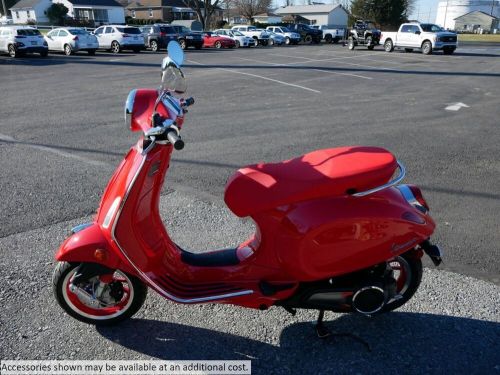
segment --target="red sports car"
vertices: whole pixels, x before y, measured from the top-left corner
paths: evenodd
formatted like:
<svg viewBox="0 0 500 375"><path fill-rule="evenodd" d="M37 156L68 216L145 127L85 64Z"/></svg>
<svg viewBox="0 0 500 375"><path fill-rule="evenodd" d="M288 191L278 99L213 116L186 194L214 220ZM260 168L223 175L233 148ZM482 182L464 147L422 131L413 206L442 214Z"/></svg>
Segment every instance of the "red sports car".
<svg viewBox="0 0 500 375"><path fill-rule="evenodd" d="M236 45L234 40L228 37L218 35L214 33L210 32L205 32L203 38L203 47L214 47L219 49L222 48L235 48Z"/></svg>

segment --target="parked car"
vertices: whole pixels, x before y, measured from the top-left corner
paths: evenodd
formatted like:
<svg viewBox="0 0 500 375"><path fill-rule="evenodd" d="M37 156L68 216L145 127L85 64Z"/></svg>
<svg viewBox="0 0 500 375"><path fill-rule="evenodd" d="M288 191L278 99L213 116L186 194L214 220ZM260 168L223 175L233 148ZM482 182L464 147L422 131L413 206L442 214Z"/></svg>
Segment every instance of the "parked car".
<svg viewBox="0 0 500 375"><path fill-rule="evenodd" d="M153 52L157 52L161 49L166 49L168 44L172 40L178 40L179 34L173 26L164 24L154 24L141 27L140 26L140 30L143 36L145 46L150 48Z"/></svg>
<svg viewBox="0 0 500 375"><path fill-rule="evenodd" d="M236 30L222 29L218 29L213 32L215 33L222 36L226 36L231 38L235 41L236 47L236 48L243 47L249 47L256 46L256 41L252 38L244 35L240 32Z"/></svg>
<svg viewBox="0 0 500 375"><path fill-rule="evenodd" d="M269 42L269 35L267 31L258 31L256 27L254 26L242 25L232 26L231 30L236 30L240 32L246 36L252 37L255 41L257 45L260 44L264 46L267 46Z"/></svg>
<svg viewBox="0 0 500 375"><path fill-rule="evenodd" d="M371 21L357 20L350 31L349 29L348 44L348 49L353 50L357 45L362 45L366 46L369 50L373 50L375 46L380 44L381 32L375 27Z"/></svg>
<svg viewBox="0 0 500 375"><path fill-rule="evenodd" d="M235 48L236 44L234 40L231 37L219 35L213 32L205 32L203 36L203 47L213 47L218 49L223 48Z"/></svg>
<svg viewBox="0 0 500 375"><path fill-rule="evenodd" d="M315 26L311 26L316 29L321 30L323 34L322 38L327 43L332 43L336 44L339 41L343 39L345 34L346 30L341 28L332 28L327 25L313 25Z"/></svg>
<svg viewBox="0 0 500 375"><path fill-rule="evenodd" d="M285 37L282 35L274 32L266 31L268 32L270 36L269 41L269 45L281 45L285 44Z"/></svg>
<svg viewBox="0 0 500 375"><path fill-rule="evenodd" d="M138 53L145 48L144 38L139 28L131 26L115 25L105 25L107 26L102 26L96 29L93 34L97 37L99 45L99 49L109 50L116 54L124 50L132 50L136 53Z"/></svg>
<svg viewBox="0 0 500 375"><path fill-rule="evenodd" d="M283 26L269 26L265 29L269 32L273 32L284 36L285 38L285 43L286 45L293 44L297 44L300 42L301 38L300 34L295 32L293 32L287 28Z"/></svg>
<svg viewBox="0 0 500 375"><path fill-rule="evenodd" d="M12 25L13 23L13 22L12 18L4 16L0 18L0 25Z"/></svg>
<svg viewBox="0 0 500 375"><path fill-rule="evenodd" d="M194 32L188 28L184 26L180 25L170 25L175 29L179 36L178 41L182 49L185 49L190 47L194 47L197 49L201 49L203 45L203 35L199 32Z"/></svg>
<svg viewBox="0 0 500 375"><path fill-rule="evenodd" d="M408 53L416 49L421 49L423 54L429 55L436 50L443 50L443 54L453 54L457 47L457 36L455 33L446 31L439 26L433 24L403 23L397 32L383 32L381 42L384 46L385 51L391 52L396 48L404 48Z"/></svg>
<svg viewBox="0 0 500 375"><path fill-rule="evenodd" d="M323 35L322 31L313 28L308 25L304 24L289 24L288 29L301 35L301 40L308 44L313 43L320 43L321 39L322 39Z"/></svg>
<svg viewBox="0 0 500 375"><path fill-rule="evenodd" d="M48 45L49 51L59 51L63 52L67 55L70 55L79 51L87 51L89 55L94 55L99 46L96 36L91 34L82 28L67 27L69 28L58 28L51 31L44 37Z"/></svg>
<svg viewBox="0 0 500 375"><path fill-rule="evenodd" d="M39 30L35 28L27 26L2 26L0 29L0 52L7 52L12 57L18 57L28 53L39 53L42 57L46 57L48 54L48 46Z"/></svg>

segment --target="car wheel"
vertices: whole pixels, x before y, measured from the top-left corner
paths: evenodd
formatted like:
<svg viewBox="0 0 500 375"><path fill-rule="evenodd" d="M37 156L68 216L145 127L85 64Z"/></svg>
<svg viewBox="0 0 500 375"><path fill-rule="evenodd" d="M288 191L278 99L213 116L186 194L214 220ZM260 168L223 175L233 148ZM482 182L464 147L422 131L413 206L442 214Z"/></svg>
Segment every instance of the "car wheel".
<svg viewBox="0 0 500 375"><path fill-rule="evenodd" d="M111 44L111 52L115 54L116 54L120 53L121 49L121 48L120 44L116 41L113 41Z"/></svg>
<svg viewBox="0 0 500 375"><path fill-rule="evenodd" d="M235 46L236 48L240 48L240 43L237 39L235 42Z"/></svg>
<svg viewBox="0 0 500 375"><path fill-rule="evenodd" d="M16 51L15 47L12 44L8 46L8 51L10 56L14 58L19 57L20 54Z"/></svg>
<svg viewBox="0 0 500 375"><path fill-rule="evenodd" d="M409 53L413 52L413 49L411 48L405 48L405 50L404 48L405 52Z"/></svg>
<svg viewBox="0 0 500 375"><path fill-rule="evenodd" d="M354 38L350 37L348 39L348 49L350 50L354 50L355 46Z"/></svg>
<svg viewBox="0 0 500 375"><path fill-rule="evenodd" d="M274 39L269 39L268 45L269 44L271 46L273 46L275 43Z"/></svg>
<svg viewBox="0 0 500 375"><path fill-rule="evenodd" d="M432 54L432 45L430 41L425 41L422 45L422 52L424 55L428 55Z"/></svg>
<svg viewBox="0 0 500 375"><path fill-rule="evenodd" d="M71 46L69 44L65 44L64 47L64 54L67 56L72 55L70 54L74 54L73 53Z"/></svg>
<svg viewBox="0 0 500 375"><path fill-rule="evenodd" d="M313 39L311 35L306 35L304 41L306 42L304 43L311 44L313 40Z"/></svg>
<svg viewBox="0 0 500 375"><path fill-rule="evenodd" d="M365 43L366 44L368 49L371 50L373 50L374 46L373 41L371 36L370 36L366 38Z"/></svg>
<svg viewBox="0 0 500 375"><path fill-rule="evenodd" d="M89 50L87 51L88 55L93 56L96 54L96 50L94 49Z"/></svg>
<svg viewBox="0 0 500 375"><path fill-rule="evenodd" d="M214 47L218 49L222 48L222 45L220 41L216 41L214 44Z"/></svg>
<svg viewBox="0 0 500 375"><path fill-rule="evenodd" d="M385 41L384 46L384 50L387 52L392 52L394 50L394 46L392 41L393 40L389 39Z"/></svg>
<svg viewBox="0 0 500 375"><path fill-rule="evenodd" d="M285 39L285 43L286 45L290 45L291 41L289 37L286 37Z"/></svg>
<svg viewBox="0 0 500 375"><path fill-rule="evenodd" d="M185 40L183 39L182 38L179 42L180 45L182 50L185 50L187 48L187 44Z"/></svg>
<svg viewBox="0 0 500 375"><path fill-rule="evenodd" d="M331 35L330 36L329 34L325 36L325 42L329 44L332 43L333 39Z"/></svg>
<svg viewBox="0 0 500 375"><path fill-rule="evenodd" d="M153 52L157 52L159 49L158 42L156 40L152 40L151 42L150 40L150 47L152 51Z"/></svg>
<svg viewBox="0 0 500 375"><path fill-rule="evenodd" d="M253 37L253 38L255 42L255 47L257 47L259 43L258 40L258 38L257 37Z"/></svg>

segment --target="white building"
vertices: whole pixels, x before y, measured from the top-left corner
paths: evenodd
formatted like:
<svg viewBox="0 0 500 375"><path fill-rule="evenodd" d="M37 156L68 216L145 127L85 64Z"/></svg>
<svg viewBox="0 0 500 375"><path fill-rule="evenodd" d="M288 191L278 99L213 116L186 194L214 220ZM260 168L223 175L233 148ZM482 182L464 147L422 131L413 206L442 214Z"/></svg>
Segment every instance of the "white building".
<svg viewBox="0 0 500 375"><path fill-rule="evenodd" d="M320 4L318 5L288 6L276 9L274 13L280 16L294 16L298 15L309 20L311 25L329 25L333 27L338 27L340 28L347 27L348 17L348 12L339 4Z"/></svg>
<svg viewBox="0 0 500 375"><path fill-rule="evenodd" d="M270 12L266 12L266 13L259 14L254 16L254 21L257 22L265 24L276 24L281 23L282 19L282 17L281 16Z"/></svg>
<svg viewBox="0 0 500 375"><path fill-rule="evenodd" d="M450 0L439 2L436 17L435 23L447 29L454 30L455 28L455 19L468 13L475 11L480 11L498 18L500 18L500 1L496 0Z"/></svg>
<svg viewBox="0 0 500 375"><path fill-rule="evenodd" d="M61 3L68 8L68 16L78 20L93 21L98 25L101 24L125 24L125 11L123 6L114 0L53 0L54 3Z"/></svg>
<svg viewBox="0 0 500 375"><path fill-rule="evenodd" d="M25 24L29 21L34 21L38 23L48 23L49 21L45 13L48 7L52 4L51 0L21 0L12 7L10 9L12 15L12 19L14 24Z"/></svg>

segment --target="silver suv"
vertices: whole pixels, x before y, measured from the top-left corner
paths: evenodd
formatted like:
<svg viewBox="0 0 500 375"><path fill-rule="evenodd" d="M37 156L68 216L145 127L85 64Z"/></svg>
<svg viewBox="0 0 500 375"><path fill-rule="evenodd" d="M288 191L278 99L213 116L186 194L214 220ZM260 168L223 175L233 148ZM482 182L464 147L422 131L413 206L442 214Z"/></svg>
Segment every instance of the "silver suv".
<svg viewBox="0 0 500 375"><path fill-rule="evenodd" d="M0 28L0 52L7 52L12 57L18 57L28 53L39 53L42 57L46 57L48 54L48 46L43 36L38 29L26 26L4 26Z"/></svg>

